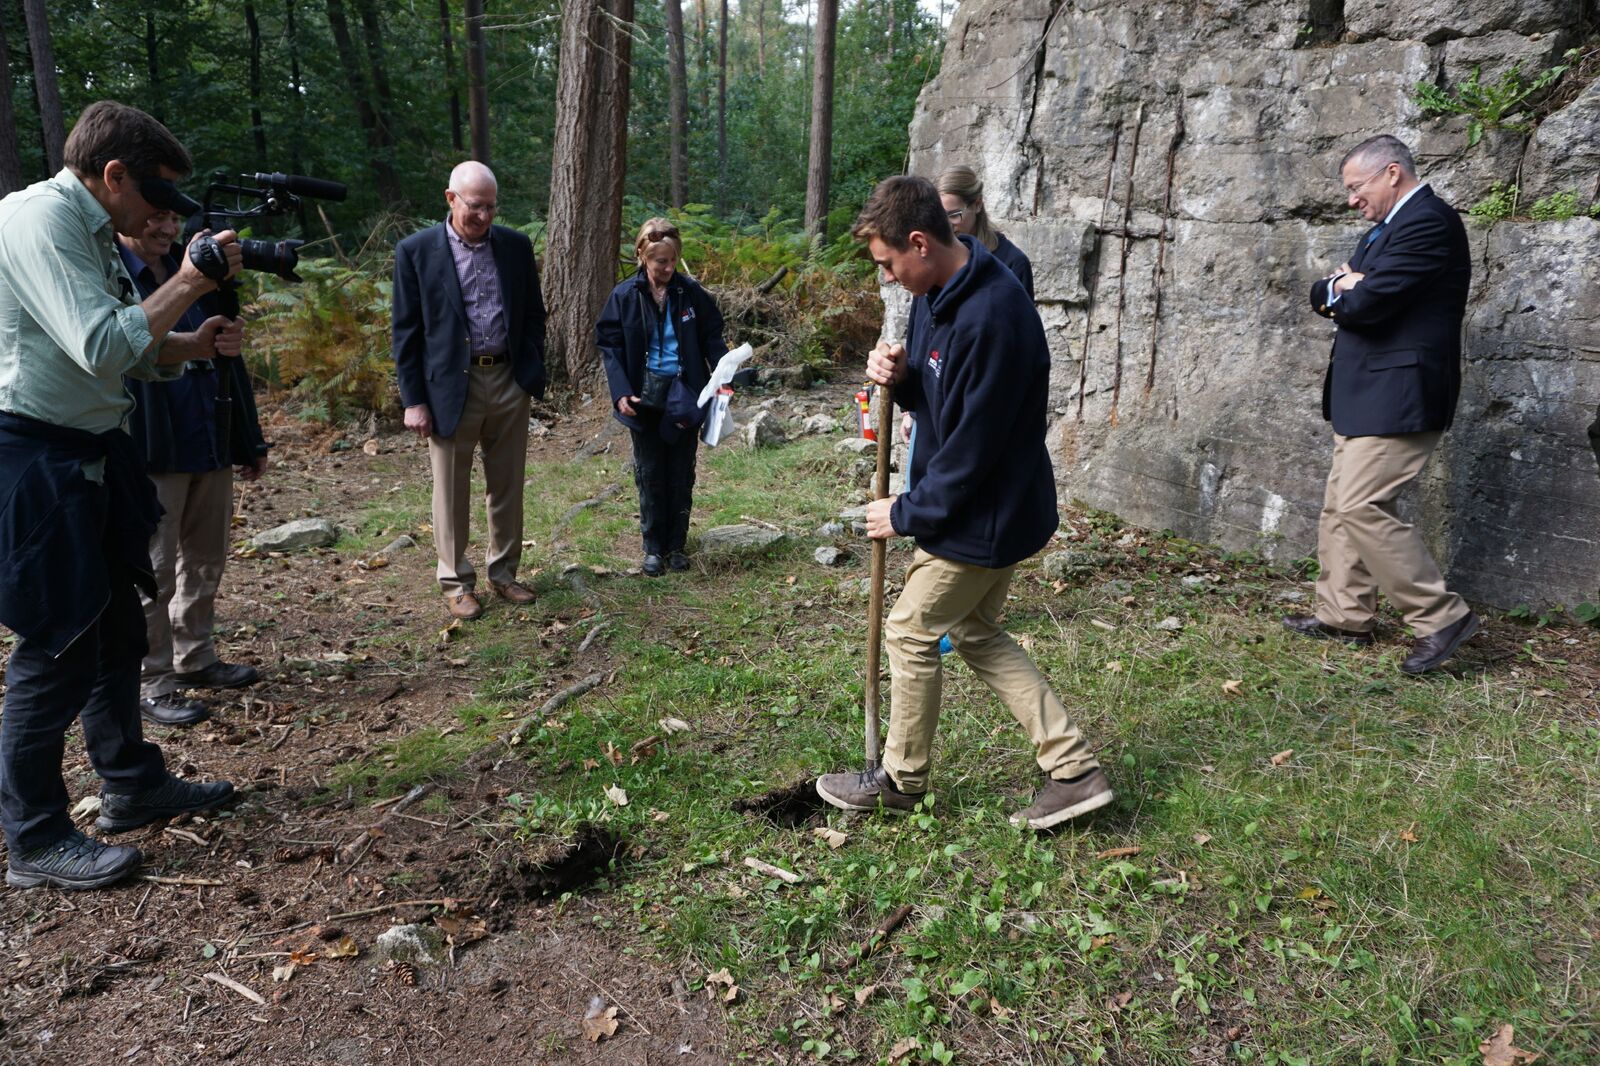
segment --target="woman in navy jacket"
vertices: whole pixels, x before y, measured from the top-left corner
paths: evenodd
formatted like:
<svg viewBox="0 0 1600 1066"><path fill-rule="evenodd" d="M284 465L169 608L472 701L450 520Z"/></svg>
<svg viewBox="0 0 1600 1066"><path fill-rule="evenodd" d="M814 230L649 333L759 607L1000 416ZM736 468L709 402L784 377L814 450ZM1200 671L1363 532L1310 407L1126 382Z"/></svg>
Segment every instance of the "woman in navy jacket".
<svg viewBox="0 0 1600 1066"><path fill-rule="evenodd" d="M685 550L691 508L699 425L705 413L696 403L714 364L728 350L723 337L723 319L712 297L696 282L677 271L683 245L677 228L666 219L652 218L641 227L635 243L639 271L614 288L596 325L596 338L608 380L615 417L632 431L635 481L638 487L644 556L642 570L649 577L661 576L667 566L682 571L690 565Z"/></svg>
<svg viewBox="0 0 1600 1066"><path fill-rule="evenodd" d="M992 225L983 203L983 183L973 168L963 165L955 165L946 168L939 176L936 187L955 234L973 236L1020 281L1031 300L1034 296L1033 275L1028 257Z"/></svg>

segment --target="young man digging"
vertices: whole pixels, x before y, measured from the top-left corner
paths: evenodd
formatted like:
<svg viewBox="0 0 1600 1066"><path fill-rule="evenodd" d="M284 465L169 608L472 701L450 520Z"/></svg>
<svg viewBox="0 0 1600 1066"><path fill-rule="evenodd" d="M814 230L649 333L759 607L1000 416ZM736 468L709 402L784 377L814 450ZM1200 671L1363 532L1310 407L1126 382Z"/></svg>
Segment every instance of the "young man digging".
<svg viewBox="0 0 1600 1066"><path fill-rule="evenodd" d="M913 491L875 501L867 509L868 536L879 539L902 535L916 538L916 552L885 629L892 676L890 721L883 765L858 773L827 774L818 780L817 791L825 801L844 810L908 812L924 797L941 696L940 635L948 633L956 652L1008 707L1033 740L1045 779L1030 806L1012 816L1012 823L1045 829L1109 804L1114 793L1078 730L1034 662L998 623L1015 566L1046 544L1058 525L1053 474L1045 443L1049 355L1041 321L1028 294L977 240L954 236L935 186L922 178L894 177L879 183L853 229L888 281L898 282L915 297L906 347L880 343L868 357L868 378L895 387L895 400L918 417L919 441L913 461Z"/></svg>

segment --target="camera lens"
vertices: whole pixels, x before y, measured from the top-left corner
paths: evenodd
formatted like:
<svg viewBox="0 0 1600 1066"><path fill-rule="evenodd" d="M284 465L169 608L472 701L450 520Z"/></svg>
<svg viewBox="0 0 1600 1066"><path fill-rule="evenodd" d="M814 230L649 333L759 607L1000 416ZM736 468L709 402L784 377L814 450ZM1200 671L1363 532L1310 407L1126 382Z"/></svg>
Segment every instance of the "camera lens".
<svg viewBox="0 0 1600 1066"><path fill-rule="evenodd" d="M274 274L287 279L298 280L294 274L298 261L297 249L304 243L300 240L288 239L274 242L254 239L244 239L240 241L243 267L247 269Z"/></svg>

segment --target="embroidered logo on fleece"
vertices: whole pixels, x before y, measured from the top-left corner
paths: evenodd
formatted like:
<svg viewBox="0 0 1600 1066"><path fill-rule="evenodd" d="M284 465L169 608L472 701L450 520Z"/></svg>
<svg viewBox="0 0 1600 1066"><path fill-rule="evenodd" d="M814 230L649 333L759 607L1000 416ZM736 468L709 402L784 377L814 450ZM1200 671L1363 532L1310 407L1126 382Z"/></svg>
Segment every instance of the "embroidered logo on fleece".
<svg viewBox="0 0 1600 1066"><path fill-rule="evenodd" d="M693 307L684 309L680 316L680 322L687 322L692 320L696 317Z"/></svg>
<svg viewBox="0 0 1600 1066"><path fill-rule="evenodd" d="M937 380L942 377L942 365L940 353L936 350L932 350L928 358L927 364Z"/></svg>

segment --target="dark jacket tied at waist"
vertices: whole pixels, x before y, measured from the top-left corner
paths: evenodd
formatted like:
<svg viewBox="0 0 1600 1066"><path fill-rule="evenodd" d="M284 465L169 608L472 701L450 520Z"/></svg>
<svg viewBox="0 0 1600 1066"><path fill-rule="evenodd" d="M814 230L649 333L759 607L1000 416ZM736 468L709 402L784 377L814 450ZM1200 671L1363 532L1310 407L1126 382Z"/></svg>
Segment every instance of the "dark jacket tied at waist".
<svg viewBox="0 0 1600 1066"><path fill-rule="evenodd" d="M57 657L97 620L110 600L113 581L135 580L152 599L157 592L148 547L163 511L133 441L121 428L97 434L0 411L0 561L0 623ZM97 467L103 470L99 482L91 478Z"/></svg>

